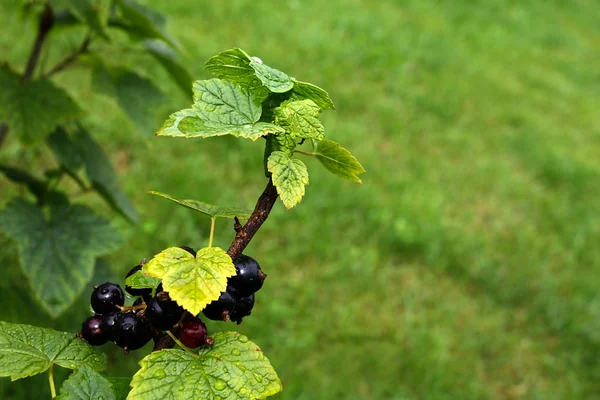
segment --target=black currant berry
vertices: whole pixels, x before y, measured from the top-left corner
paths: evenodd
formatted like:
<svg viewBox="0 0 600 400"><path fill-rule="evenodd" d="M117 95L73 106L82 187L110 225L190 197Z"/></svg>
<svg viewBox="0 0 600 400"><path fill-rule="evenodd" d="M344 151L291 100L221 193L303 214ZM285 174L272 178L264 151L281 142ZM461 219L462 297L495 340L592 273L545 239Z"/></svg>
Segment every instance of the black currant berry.
<svg viewBox="0 0 600 400"><path fill-rule="evenodd" d="M185 250L195 257L196 257L196 251L190 247L186 246L180 246L181 249Z"/></svg>
<svg viewBox="0 0 600 400"><path fill-rule="evenodd" d="M240 296L248 296L258 291L262 287L263 282L267 275L263 273L259 265L255 259L245 255L241 255L234 263L236 269L237 275L229 278L229 285L238 292Z"/></svg>
<svg viewBox="0 0 600 400"><path fill-rule="evenodd" d="M94 288L91 298L91 305L94 311L99 314L107 313L116 309L124 304L124 294L121 288L118 284L108 282Z"/></svg>
<svg viewBox="0 0 600 400"><path fill-rule="evenodd" d="M169 300L164 301L155 296L147 305L145 313L146 318L153 328L160 330L168 330L178 323L184 311L176 302Z"/></svg>
<svg viewBox="0 0 600 400"><path fill-rule="evenodd" d="M121 317L124 314L120 311L111 311L106 313L102 316L101 329L105 334L108 340L113 341L115 336L114 332L115 326L117 319Z"/></svg>
<svg viewBox="0 0 600 400"><path fill-rule="evenodd" d="M235 300L233 296L228 291L224 291L218 299L214 301L207 305L203 312L206 317L212 320L221 321L229 321L229 316L233 313L235 306Z"/></svg>
<svg viewBox="0 0 600 400"><path fill-rule="evenodd" d="M149 288L133 288L130 286L126 285L125 290L132 296L146 296L151 295L153 289ZM126 279L130 276L139 271L143 268L141 264L134 267L127 273L126 278Z"/></svg>
<svg viewBox="0 0 600 400"><path fill-rule="evenodd" d="M202 345L207 343L208 336L206 326L199 318L196 318L185 321L180 332L180 339L183 344L187 347L192 348L196 348Z"/></svg>
<svg viewBox="0 0 600 400"><path fill-rule="evenodd" d="M236 302L234 311L230 315L231 320L240 324L243 318L250 315L255 303L255 295L251 295L246 297L236 298Z"/></svg>
<svg viewBox="0 0 600 400"><path fill-rule="evenodd" d="M152 337L151 327L145 319L136 313L127 313L116 319L114 327L114 340L117 345L125 350L125 352L138 349L144 346Z"/></svg>
<svg viewBox="0 0 600 400"><path fill-rule="evenodd" d="M108 341L108 337L105 333L101 328L102 317L97 315L89 318L84 321L82 325L82 330L79 336L86 340L90 345L97 346L104 344Z"/></svg>

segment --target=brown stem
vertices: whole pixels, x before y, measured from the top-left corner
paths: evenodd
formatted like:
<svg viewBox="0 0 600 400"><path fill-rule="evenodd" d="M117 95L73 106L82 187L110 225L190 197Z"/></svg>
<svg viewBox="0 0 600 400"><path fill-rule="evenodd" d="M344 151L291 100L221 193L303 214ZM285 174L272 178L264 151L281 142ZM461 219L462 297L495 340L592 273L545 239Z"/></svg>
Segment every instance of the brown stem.
<svg viewBox="0 0 600 400"><path fill-rule="evenodd" d="M65 69L71 64L76 61L79 56L88 52L88 48L91 40L91 36L87 35L85 38L80 47L57 64L50 70L42 75L43 78L47 78Z"/></svg>
<svg viewBox="0 0 600 400"><path fill-rule="evenodd" d="M245 225L241 226L239 220L235 218L234 228L237 233L227 252L233 261L239 257L250 242L255 234L266 220L276 201L278 196L276 189L270 178L268 184L259 198L253 212ZM175 342L167 334L163 334L155 339L154 351L175 347ZM172 330L173 334L179 334Z"/></svg>
<svg viewBox="0 0 600 400"><path fill-rule="evenodd" d="M259 198L253 212L245 225L240 229L238 225L234 227L236 231L236 235L227 252L232 259L235 260L239 257L250 242L255 234L266 220L278 196L275 186L273 184L270 178L268 184Z"/></svg>
<svg viewBox="0 0 600 400"><path fill-rule="evenodd" d="M21 83L28 81L32 78L40 56L43 45L52 27L54 20L53 12L50 5L47 3L41 15L36 38L28 60L25 71L21 79Z"/></svg>

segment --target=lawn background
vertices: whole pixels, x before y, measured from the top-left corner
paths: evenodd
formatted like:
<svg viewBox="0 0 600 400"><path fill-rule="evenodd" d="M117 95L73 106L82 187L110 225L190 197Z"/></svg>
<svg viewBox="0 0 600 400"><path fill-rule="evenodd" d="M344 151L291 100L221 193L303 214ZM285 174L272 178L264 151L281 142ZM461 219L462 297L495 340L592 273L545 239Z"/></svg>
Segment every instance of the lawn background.
<svg viewBox="0 0 600 400"><path fill-rule="evenodd" d="M231 1L146 2L170 17L169 29L186 50L184 59L196 80L210 77L203 67L205 59L227 48L239 47L297 78L327 88L338 109L322 114L327 136L351 150L366 168L362 186L338 179L307 158L311 181L302 204L287 212L279 203L246 252L260 261L269 278L257 298L256 310L238 329L262 347L280 375L285 388L279 399L600 399L600 133L600 4L592 0L546 1L477 0L461 2L438 0ZM127 245L100 264L93 283L118 280L141 259L172 245L206 246L210 221L145 192L156 189L177 197L251 208L264 186L261 143L224 138L190 141L152 137L153 132L138 133L112 100L91 92L88 67L80 63L74 72L57 75L55 81L85 105L86 125L106 150L119 173L121 186L133 201L142 219L138 227L116 220L128 237ZM88 293L59 321L50 321L20 292L26 285L15 263L15 250L2 236L0 319L77 331L88 312ZM1 0L0 58L21 70L33 40L34 28L16 16L13 1ZM14 383L0 379L0 398L48 398L46 375ZM170 97L157 112L157 125L170 112L189 106L189 100L164 75L158 83ZM143 351L126 357L107 345L110 356L109 376L132 376ZM138 66L161 77L158 67L132 50L102 54L114 63ZM0 152L0 161L28 167L33 161L10 136ZM49 60L61 58L75 42L55 37ZM226 248L233 234L230 224L218 222L216 244ZM0 177L0 206L19 190ZM79 202L105 207L94 195L79 197ZM238 328L212 322L210 330Z"/></svg>

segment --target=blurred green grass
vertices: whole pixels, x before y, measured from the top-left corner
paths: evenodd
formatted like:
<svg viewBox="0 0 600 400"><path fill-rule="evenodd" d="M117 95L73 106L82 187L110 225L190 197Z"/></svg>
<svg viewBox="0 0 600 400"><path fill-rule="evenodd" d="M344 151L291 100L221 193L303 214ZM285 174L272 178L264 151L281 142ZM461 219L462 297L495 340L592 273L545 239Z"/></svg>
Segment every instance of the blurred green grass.
<svg viewBox="0 0 600 400"><path fill-rule="evenodd" d="M327 88L338 109L323 115L327 135L352 151L366 168L362 186L339 180L307 159L311 181L302 204L288 212L279 204L247 250L270 274L251 317L238 328L261 346L278 371L285 387L280 399L600 399L600 201L600 84L598 3L589 0L557 1L370 1L360 0L263 2L237 1L151 3L170 16L169 30L182 42L193 77L206 78L203 61L222 50L237 46L297 78ZM87 71L82 68L72 77L61 75L56 81L70 88L70 78L82 82L75 97L86 102L87 124L119 168L121 184L138 208L142 221L138 227L123 227L131 235L127 246L109 258L109 266L99 268L97 280L121 278L140 259L171 245L204 246L210 222L145 192L153 190L219 204L252 207L264 184L261 144L223 138L189 141L138 136L112 101L92 98ZM32 39L31 28L2 15L6 32L0 40L0 50L9 62L21 66ZM5 306L1 319L44 324L75 331L87 311L86 298L70 312L78 316L53 323L38 315L11 314ZM133 374L138 354L126 358L112 349L110 375ZM159 116L189 104L167 80L160 85L173 96ZM129 51L107 54L113 61L157 69ZM220 221L215 243L226 248L233 234L231 227ZM0 158L7 160L13 147L8 146ZM24 37L18 47L12 45L14 37ZM10 395L9 384L3 379L0 385ZM31 383L23 382L20 390L31 390ZM81 202L97 202L94 197L82 197ZM226 329L222 324L211 324L212 329Z"/></svg>

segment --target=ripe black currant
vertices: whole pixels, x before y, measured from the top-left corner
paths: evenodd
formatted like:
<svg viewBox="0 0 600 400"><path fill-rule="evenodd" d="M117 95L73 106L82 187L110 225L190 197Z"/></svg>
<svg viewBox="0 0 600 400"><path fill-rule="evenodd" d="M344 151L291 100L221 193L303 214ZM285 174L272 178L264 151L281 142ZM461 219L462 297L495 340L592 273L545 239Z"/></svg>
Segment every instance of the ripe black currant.
<svg viewBox="0 0 600 400"><path fill-rule="evenodd" d="M212 320L221 321L228 321L235 308L235 300L231 293L224 291L218 299L214 301L207 305L203 311L203 314L208 318Z"/></svg>
<svg viewBox="0 0 600 400"><path fill-rule="evenodd" d="M126 313L117 318L114 327L114 341L119 347L123 348L125 352L138 349L144 346L152 337L152 333L151 328L147 321L141 316L135 313Z"/></svg>
<svg viewBox="0 0 600 400"><path fill-rule="evenodd" d="M259 265L255 259L245 255L241 255L234 263L236 269L237 275L229 278L229 285L238 292L240 296L248 296L258 291L262 287L263 282L267 275L263 273Z"/></svg>
<svg viewBox="0 0 600 400"><path fill-rule="evenodd" d="M196 251L190 247L186 246L180 246L181 249L185 250L195 257L196 257Z"/></svg>
<svg viewBox="0 0 600 400"><path fill-rule="evenodd" d="M151 295L153 289L149 288L133 288L130 286L126 285L125 290L132 296L146 296ZM127 273L126 278L126 279L130 276L139 271L143 268L141 264L134 267Z"/></svg>
<svg viewBox="0 0 600 400"><path fill-rule="evenodd" d="M208 336L206 326L199 318L196 318L185 321L180 332L180 339L183 344L187 347L192 348L196 348L202 345L207 343Z"/></svg>
<svg viewBox="0 0 600 400"><path fill-rule="evenodd" d="M146 318L152 326L154 328L160 330L168 330L178 323L184 311L177 303L171 300L161 300L158 296L151 299L147 306L145 313Z"/></svg>
<svg viewBox="0 0 600 400"><path fill-rule="evenodd" d="M120 311L116 310L115 311L111 311L107 313L103 314L100 328L105 334L108 340L114 341L114 332L115 326L117 319L121 317L124 314Z"/></svg>
<svg viewBox="0 0 600 400"><path fill-rule="evenodd" d="M107 313L116 309L124 304L124 294L121 288L118 284L108 282L94 288L91 298L91 305L94 311L99 314Z"/></svg>
<svg viewBox="0 0 600 400"><path fill-rule="evenodd" d="M255 294L249 296L238 298L236 298L236 302L234 311L230 315L231 320L240 324L243 318L250 315L255 303Z"/></svg>
<svg viewBox="0 0 600 400"><path fill-rule="evenodd" d="M90 344L94 346L99 346L106 343L109 338L101 328L102 317L97 315L88 318L83 322L82 326L82 330L79 336L86 340Z"/></svg>

